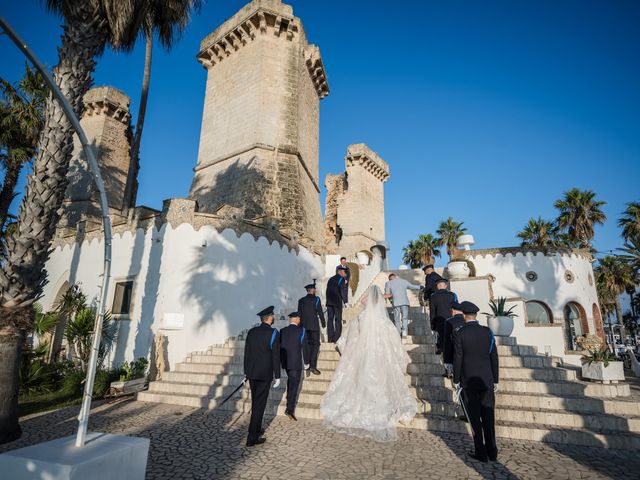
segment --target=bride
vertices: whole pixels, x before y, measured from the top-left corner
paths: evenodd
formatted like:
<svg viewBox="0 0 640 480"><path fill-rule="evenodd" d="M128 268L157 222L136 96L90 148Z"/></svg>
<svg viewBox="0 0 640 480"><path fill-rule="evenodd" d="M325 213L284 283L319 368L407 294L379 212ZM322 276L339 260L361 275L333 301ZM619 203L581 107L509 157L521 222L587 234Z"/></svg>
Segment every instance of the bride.
<svg viewBox="0 0 640 480"><path fill-rule="evenodd" d="M417 411L417 401L405 381L405 373L409 359L396 329L388 316L383 295L377 285L370 288L363 312L355 319L350 321L337 344L342 355L328 390L322 399L320 408L326 426L345 433L370 438L380 441L396 440L396 422L409 423Z"/></svg>

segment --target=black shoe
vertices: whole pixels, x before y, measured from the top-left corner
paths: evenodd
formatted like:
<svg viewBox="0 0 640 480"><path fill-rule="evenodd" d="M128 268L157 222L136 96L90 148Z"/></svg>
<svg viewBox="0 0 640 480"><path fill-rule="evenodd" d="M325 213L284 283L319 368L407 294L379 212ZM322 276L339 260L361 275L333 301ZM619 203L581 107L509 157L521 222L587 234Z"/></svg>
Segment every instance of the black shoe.
<svg viewBox="0 0 640 480"><path fill-rule="evenodd" d="M438 349L437 349L435 353L436 355L440 355L442 354L442 350Z"/></svg>
<svg viewBox="0 0 640 480"><path fill-rule="evenodd" d="M313 368L309 370L315 375L320 375L321 373L317 368Z"/></svg>
<svg viewBox="0 0 640 480"><path fill-rule="evenodd" d="M294 414L294 413L287 411L285 411L285 415L290 419L294 421L297 421L297 419Z"/></svg>
<svg viewBox="0 0 640 480"><path fill-rule="evenodd" d="M465 415L461 415L459 418L462 422L469 423L468 419Z"/></svg>
<svg viewBox="0 0 640 480"><path fill-rule="evenodd" d="M310 369L306 369L305 371L307 379L311 374L311 370Z"/></svg>
<svg viewBox="0 0 640 480"><path fill-rule="evenodd" d="M498 460L497 461L497 456L490 456L488 457L491 462L497 462Z"/></svg>
<svg viewBox="0 0 640 480"><path fill-rule="evenodd" d="M487 464L488 460L487 456L481 456L477 455L473 452L467 452L468 456L473 459Z"/></svg>
<svg viewBox="0 0 640 480"><path fill-rule="evenodd" d="M264 435L266 431L264 428L261 428L259 432L260 435Z"/></svg>
<svg viewBox="0 0 640 480"><path fill-rule="evenodd" d="M266 439L262 437L260 437L253 441L251 441L247 440L246 445L248 447L249 447L262 444L266 442Z"/></svg>

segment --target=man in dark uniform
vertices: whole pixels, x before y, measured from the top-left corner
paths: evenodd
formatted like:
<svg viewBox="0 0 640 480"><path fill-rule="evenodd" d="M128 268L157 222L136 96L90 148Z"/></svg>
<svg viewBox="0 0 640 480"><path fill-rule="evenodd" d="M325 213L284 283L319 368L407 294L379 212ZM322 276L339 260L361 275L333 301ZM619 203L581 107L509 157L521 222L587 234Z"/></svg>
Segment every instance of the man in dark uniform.
<svg viewBox="0 0 640 480"><path fill-rule="evenodd" d="M301 319L301 325L305 328L307 340L304 355L305 362L308 366L307 372L307 376L311 373L319 376L321 372L317 368L317 362L319 354L320 344L320 323L324 329L326 324L320 298L316 294L316 288L315 284L310 284L305 286L307 294L298 301L298 309Z"/></svg>
<svg viewBox="0 0 640 480"><path fill-rule="evenodd" d="M289 314L290 321L290 325L281 329L280 334L281 364L286 371L288 375L286 396L287 400L285 413L291 420L298 421L294 414L301 382L303 366L303 348L306 343L306 329L300 325L300 315L297 311Z"/></svg>
<svg viewBox="0 0 640 480"><path fill-rule="evenodd" d="M469 421L472 427L475 451L469 455L475 459L484 462L497 460L497 448L495 436L495 393L498 389L499 375L499 365L497 349L492 331L488 328L480 325L477 320L478 307L472 303L466 301L461 303L461 307L465 320L465 324L457 333L454 338L453 382L456 389L462 388Z"/></svg>
<svg viewBox="0 0 640 480"><path fill-rule="evenodd" d="M443 358L446 372L445 376L451 375L453 366L454 350L454 337L457 332L465 323L464 317L461 308L461 304L455 301L452 305L452 317L448 318L445 323L444 331L443 354Z"/></svg>
<svg viewBox="0 0 640 480"><path fill-rule="evenodd" d="M345 304L348 303L348 291L350 283L350 269L348 265L347 266L347 261L346 257L340 257L340 264L336 268L336 273L338 273L338 267L342 267L346 270L346 274L345 281L342 285L343 292L343 300Z"/></svg>
<svg viewBox="0 0 640 480"><path fill-rule="evenodd" d="M343 306L346 302L343 296L343 286L346 281L346 268L341 265L337 266L337 274L329 279L326 289L326 299L328 322L327 330L328 340L331 344L337 342L340 337L342 329L342 312Z"/></svg>
<svg viewBox="0 0 640 480"><path fill-rule="evenodd" d="M436 289L436 281L442 278L435 270L433 264L428 264L423 267L423 271L425 274L425 279L424 300L428 302L431 296L435 291Z"/></svg>
<svg viewBox="0 0 640 480"><path fill-rule="evenodd" d="M444 324L447 318L452 316L451 306L458 300L455 294L447 290L447 281L440 277L436 282L436 290L430 297L429 305L431 329L437 332L436 354L442 353L444 334Z"/></svg>
<svg viewBox="0 0 640 480"><path fill-rule="evenodd" d="M244 369L245 377L249 380L252 404L252 410L246 446L258 445L266 442L265 438L260 436L262 432L262 422L272 380L276 379L273 386L277 388L280 383L280 341L278 331L271 326L274 320L274 307L270 306L258 313L261 321L260 325L249 330L245 341L244 360Z"/></svg>

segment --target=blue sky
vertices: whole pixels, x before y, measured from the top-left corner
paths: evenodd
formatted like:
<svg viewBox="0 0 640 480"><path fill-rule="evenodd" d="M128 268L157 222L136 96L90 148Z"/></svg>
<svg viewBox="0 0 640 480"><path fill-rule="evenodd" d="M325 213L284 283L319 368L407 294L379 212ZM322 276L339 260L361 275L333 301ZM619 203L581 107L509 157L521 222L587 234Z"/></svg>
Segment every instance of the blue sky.
<svg viewBox="0 0 640 480"><path fill-rule="evenodd" d="M628 201L640 201L640 1L545 0L524 2L500 1L385 1L291 0L295 14L301 18L310 41L320 46L332 93L321 103L320 145L321 175L343 170L347 144L365 142L391 165L391 178L386 185L386 227L392 266L400 263L402 246L420 233L433 232L439 222L449 216L465 223L476 239L476 248L517 245L516 233L531 216L554 217L553 202L568 188L594 189L604 201L609 222L597 230L595 245L601 252L621 246L616 221ZM171 52L155 49L150 100L143 141L138 203L159 208L164 198L187 195L197 154L206 73L195 59L199 41L246 2L237 0L209 1ZM55 65L61 20L45 12L38 0L3 2L0 11L48 65ZM132 97L132 112L137 111L144 52L142 43L130 54L104 53L95 72L95 85L114 85ZM15 81L22 75L24 62L6 37L0 37L0 76Z"/></svg>

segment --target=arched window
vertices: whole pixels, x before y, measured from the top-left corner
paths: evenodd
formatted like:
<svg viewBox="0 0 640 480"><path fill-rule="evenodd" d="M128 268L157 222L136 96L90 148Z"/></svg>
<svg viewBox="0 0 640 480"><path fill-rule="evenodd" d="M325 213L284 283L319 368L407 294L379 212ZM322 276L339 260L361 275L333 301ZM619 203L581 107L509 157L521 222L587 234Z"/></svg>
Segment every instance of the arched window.
<svg viewBox="0 0 640 480"><path fill-rule="evenodd" d="M526 301L526 307L527 319L528 323L543 324L548 324L552 323L552 315L548 307L543 302L537 301Z"/></svg>
<svg viewBox="0 0 640 480"><path fill-rule="evenodd" d="M577 337L581 336L588 333L588 326L585 312L582 306L575 302L569 302L564 308L564 312L566 343L567 350L579 350L580 348L576 342Z"/></svg>

